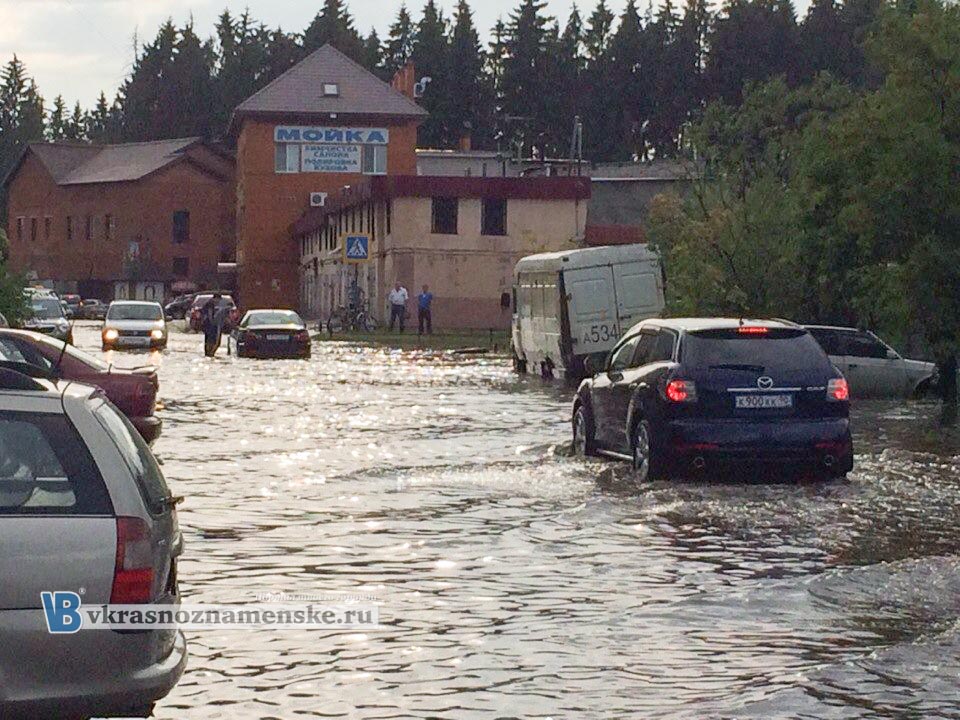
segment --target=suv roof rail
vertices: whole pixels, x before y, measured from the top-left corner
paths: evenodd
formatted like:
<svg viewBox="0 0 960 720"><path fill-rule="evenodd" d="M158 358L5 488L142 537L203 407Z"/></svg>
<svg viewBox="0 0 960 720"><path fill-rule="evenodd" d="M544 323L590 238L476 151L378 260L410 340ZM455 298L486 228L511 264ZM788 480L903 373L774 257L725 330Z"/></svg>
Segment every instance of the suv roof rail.
<svg viewBox="0 0 960 720"><path fill-rule="evenodd" d="M802 324L792 320L781 318L773 317L775 318L771 318L773 321L782 323L789 326L796 327L802 327Z"/></svg>
<svg viewBox="0 0 960 720"><path fill-rule="evenodd" d="M28 391L43 392L49 389L26 374L4 367L0 367L0 390L23 390Z"/></svg>

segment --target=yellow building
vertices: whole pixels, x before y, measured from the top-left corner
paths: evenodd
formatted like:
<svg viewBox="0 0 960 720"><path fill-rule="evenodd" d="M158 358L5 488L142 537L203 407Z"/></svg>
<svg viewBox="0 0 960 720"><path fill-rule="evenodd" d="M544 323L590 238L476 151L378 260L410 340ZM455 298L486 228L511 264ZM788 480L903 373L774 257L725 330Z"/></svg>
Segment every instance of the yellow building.
<svg viewBox="0 0 960 720"><path fill-rule="evenodd" d="M415 315L414 298L424 284L434 293L433 318L435 328L464 329L509 328L513 267L520 258L535 253L575 248L583 244L591 180L585 177L439 177L401 175L367 178L326 198L324 206L311 209L290 228L300 254L300 309L311 318L326 319L334 308L347 304L353 282L360 288L372 314L381 321L388 320L387 295L397 280L411 293L407 311Z"/></svg>

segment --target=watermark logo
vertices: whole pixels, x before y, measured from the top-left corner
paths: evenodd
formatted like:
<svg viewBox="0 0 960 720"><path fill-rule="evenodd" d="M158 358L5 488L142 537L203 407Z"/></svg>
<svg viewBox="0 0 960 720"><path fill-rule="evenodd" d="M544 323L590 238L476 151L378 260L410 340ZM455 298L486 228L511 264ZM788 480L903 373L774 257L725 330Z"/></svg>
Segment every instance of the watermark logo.
<svg viewBox="0 0 960 720"><path fill-rule="evenodd" d="M309 629L338 630L369 629L379 627L379 606L367 603L331 605L308 603L289 604L259 603L240 605L83 605L80 596L73 592L42 592L41 597L48 630L51 634L73 634L83 630L201 630L210 628L225 629Z"/></svg>
<svg viewBox="0 0 960 720"><path fill-rule="evenodd" d="M83 618L80 610L82 603L80 596L74 592L41 592L41 598L48 631L52 634L73 634L79 632L83 625Z"/></svg>

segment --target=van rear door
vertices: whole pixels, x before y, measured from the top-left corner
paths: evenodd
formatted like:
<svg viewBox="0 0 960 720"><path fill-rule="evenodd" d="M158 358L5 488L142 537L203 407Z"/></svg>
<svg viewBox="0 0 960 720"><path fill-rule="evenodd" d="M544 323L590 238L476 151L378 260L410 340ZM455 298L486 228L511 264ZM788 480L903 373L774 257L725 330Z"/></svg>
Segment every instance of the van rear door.
<svg viewBox="0 0 960 720"><path fill-rule="evenodd" d="M607 352L613 348L621 334L621 327L618 321L617 304L613 268L609 265L563 271L564 286L568 299L568 310L571 340L574 354L579 356Z"/></svg>
<svg viewBox="0 0 960 720"><path fill-rule="evenodd" d="M651 261L642 261L617 264L613 266L619 326L625 330L643 320L660 315L665 307L662 277L659 265Z"/></svg>

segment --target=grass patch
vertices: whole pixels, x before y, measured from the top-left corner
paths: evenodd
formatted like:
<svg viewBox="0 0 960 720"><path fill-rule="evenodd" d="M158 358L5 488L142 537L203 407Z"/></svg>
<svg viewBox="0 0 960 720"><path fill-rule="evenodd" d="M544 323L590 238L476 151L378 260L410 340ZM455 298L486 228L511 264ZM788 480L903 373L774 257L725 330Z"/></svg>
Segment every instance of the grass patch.
<svg viewBox="0 0 960 720"><path fill-rule="evenodd" d="M313 335L316 341L334 341L370 344L385 347L414 350L433 350L440 351L479 348L495 354L509 354L510 342L509 331L469 330L436 331L435 334L418 336L415 330L402 333L385 330L371 333L351 332L336 333L331 337L326 331Z"/></svg>

